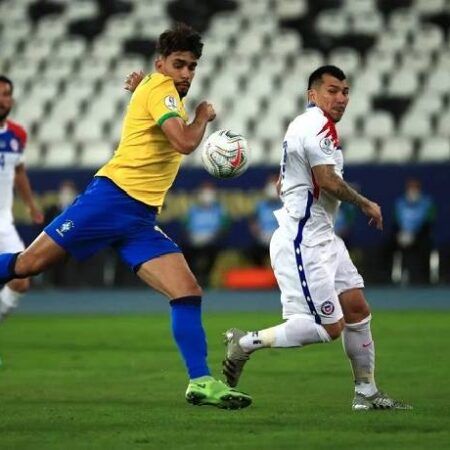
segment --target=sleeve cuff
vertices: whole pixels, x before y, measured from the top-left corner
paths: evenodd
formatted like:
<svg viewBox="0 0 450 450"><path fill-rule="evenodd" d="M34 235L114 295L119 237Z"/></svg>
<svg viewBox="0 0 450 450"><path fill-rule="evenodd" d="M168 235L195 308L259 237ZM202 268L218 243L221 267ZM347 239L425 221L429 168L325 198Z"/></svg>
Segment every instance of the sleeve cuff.
<svg viewBox="0 0 450 450"><path fill-rule="evenodd" d="M180 117L180 115L176 112L169 112L165 114L158 119L157 123L160 127L167 119L174 117Z"/></svg>

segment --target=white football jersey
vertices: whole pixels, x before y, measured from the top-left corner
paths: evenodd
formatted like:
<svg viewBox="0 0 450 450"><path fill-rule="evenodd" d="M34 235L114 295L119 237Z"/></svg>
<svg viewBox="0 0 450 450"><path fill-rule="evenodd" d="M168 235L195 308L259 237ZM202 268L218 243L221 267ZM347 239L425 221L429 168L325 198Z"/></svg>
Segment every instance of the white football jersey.
<svg viewBox="0 0 450 450"><path fill-rule="evenodd" d="M19 125L11 121L6 121L5 125L0 128L0 221L11 223L13 222L12 208L13 204L13 193L16 167L24 162L23 152L25 147L27 136L25 130Z"/></svg>
<svg viewBox="0 0 450 450"><path fill-rule="evenodd" d="M320 190L314 179L312 168L319 165L333 165L336 173L342 178L343 168L343 156L334 122L317 106L309 106L305 113L296 117L289 125L283 143L283 154L281 164L281 198L283 202L283 207L286 213L302 222L299 231L302 243L311 246L334 238L334 225L336 213L340 203L337 199ZM280 219L280 213L276 217Z"/></svg>

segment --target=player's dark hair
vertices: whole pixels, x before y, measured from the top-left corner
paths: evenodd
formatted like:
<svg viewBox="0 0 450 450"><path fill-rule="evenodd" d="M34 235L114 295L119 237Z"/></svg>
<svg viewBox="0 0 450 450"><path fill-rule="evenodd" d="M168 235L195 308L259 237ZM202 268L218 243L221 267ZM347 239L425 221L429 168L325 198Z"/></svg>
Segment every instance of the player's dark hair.
<svg viewBox="0 0 450 450"><path fill-rule="evenodd" d="M7 77L3 75L0 75L0 82L6 83L10 85L11 91L11 95L13 92L14 86L12 80Z"/></svg>
<svg viewBox="0 0 450 450"><path fill-rule="evenodd" d="M203 43L202 43L200 34L189 26L183 23L177 23L173 28L165 31L160 35L156 47L156 53L164 57L168 57L171 53L181 51L189 51L193 53L196 59L200 58L202 54Z"/></svg>
<svg viewBox="0 0 450 450"><path fill-rule="evenodd" d="M320 67L310 74L308 82L308 91L316 84L322 82L322 75L330 75L336 78L341 81L345 80L346 76L344 72L336 66L330 65L326 65Z"/></svg>

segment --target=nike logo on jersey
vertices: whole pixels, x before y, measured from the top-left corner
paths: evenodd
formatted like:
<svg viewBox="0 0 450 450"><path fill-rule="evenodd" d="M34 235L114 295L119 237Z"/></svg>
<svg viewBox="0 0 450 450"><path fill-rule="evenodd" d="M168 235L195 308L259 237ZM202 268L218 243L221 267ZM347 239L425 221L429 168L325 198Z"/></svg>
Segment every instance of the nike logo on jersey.
<svg viewBox="0 0 450 450"><path fill-rule="evenodd" d="M365 348L371 345L372 343L372 341L370 341L370 342L366 344L362 344L363 348Z"/></svg>

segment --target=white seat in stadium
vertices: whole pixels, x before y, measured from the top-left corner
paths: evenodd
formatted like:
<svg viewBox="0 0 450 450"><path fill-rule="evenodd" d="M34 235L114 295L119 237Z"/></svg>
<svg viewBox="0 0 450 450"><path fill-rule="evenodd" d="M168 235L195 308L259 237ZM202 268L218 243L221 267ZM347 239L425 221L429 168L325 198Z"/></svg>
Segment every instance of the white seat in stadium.
<svg viewBox="0 0 450 450"><path fill-rule="evenodd" d="M394 120L392 116L389 112L385 111L375 111L364 117L363 125L363 134L369 137L385 137L394 135L395 125Z"/></svg>
<svg viewBox="0 0 450 450"><path fill-rule="evenodd" d="M281 20L286 19L299 18L304 16L308 9L308 5L306 0L278 0L275 4L275 13L277 17Z"/></svg>
<svg viewBox="0 0 450 450"><path fill-rule="evenodd" d="M450 162L450 137L431 137L429 138L424 138L421 142L421 144L418 156L418 160L422 162Z"/></svg>
<svg viewBox="0 0 450 450"><path fill-rule="evenodd" d="M20 123L29 126L35 121L37 121L43 117L44 117L45 102L38 101L31 97L28 98L17 103L13 115L13 120L16 120Z"/></svg>
<svg viewBox="0 0 450 450"><path fill-rule="evenodd" d="M388 21L388 26L390 30L395 30L406 34L410 32L414 32L418 28L419 20L419 15L417 11L413 8L408 9L406 8L400 8L393 11L392 12Z"/></svg>
<svg viewBox="0 0 450 450"><path fill-rule="evenodd" d="M224 38L229 39L229 37L237 34L242 27L243 18L239 15L229 12L225 12L214 15L211 21L210 26L209 33L213 34L218 38Z"/></svg>
<svg viewBox="0 0 450 450"><path fill-rule="evenodd" d="M253 0L250 2L240 2L240 13L245 17L252 17L252 18L264 16L270 13L270 0Z"/></svg>
<svg viewBox="0 0 450 450"><path fill-rule="evenodd" d="M128 14L121 14L113 17L108 21L104 32L103 36L107 38L112 38L116 40L123 40L135 34L136 27L134 21L130 18Z"/></svg>
<svg viewBox="0 0 450 450"><path fill-rule="evenodd" d="M445 11L447 6L446 0L415 0L414 5L415 8L420 14L425 15L440 13Z"/></svg>
<svg viewBox="0 0 450 450"><path fill-rule="evenodd" d="M443 45L444 41L444 34L440 27L436 25L429 24L425 24L420 27L418 31L413 34L413 38L412 49L420 51L431 52L439 49Z"/></svg>
<svg viewBox="0 0 450 450"><path fill-rule="evenodd" d="M57 116L52 114L44 120L40 121L38 125L39 125L38 137L41 142L59 142L63 141L67 139L67 130L68 120Z"/></svg>
<svg viewBox="0 0 450 450"><path fill-rule="evenodd" d="M391 73L396 65L396 56L395 52L384 49L382 50L373 50L367 55L366 60L365 71L375 72L381 74Z"/></svg>
<svg viewBox="0 0 450 450"><path fill-rule="evenodd" d="M97 2L89 0L85 0L81 2L67 2L66 7L64 13L65 17L71 20L76 20L93 18L99 14L99 8Z"/></svg>
<svg viewBox="0 0 450 450"><path fill-rule="evenodd" d="M74 167L78 166L78 158L76 146L73 142L67 141L62 141L60 142L55 142L48 145L45 154L45 166L49 168L53 168Z"/></svg>
<svg viewBox="0 0 450 450"><path fill-rule="evenodd" d="M61 40L57 43L54 54L55 58L72 60L80 58L85 54L87 47L86 41L82 38L73 37Z"/></svg>
<svg viewBox="0 0 450 450"><path fill-rule="evenodd" d="M67 21L65 20L59 15L55 16L51 15L50 16L42 17L39 21L36 27L35 35L40 38L55 42L57 40L63 40L66 34L67 30Z"/></svg>
<svg viewBox="0 0 450 450"><path fill-rule="evenodd" d="M115 149L111 146L109 142L105 142L105 140L99 140L97 141L89 141L83 142L80 155L79 163L81 167L87 167L98 168L108 161L111 157Z"/></svg>
<svg viewBox="0 0 450 450"><path fill-rule="evenodd" d="M384 93L384 86L382 80L382 76L379 72L363 69L362 71L354 75L354 82L350 84L350 103L355 93L360 93L357 95L368 95L372 96L378 94Z"/></svg>
<svg viewBox="0 0 450 450"><path fill-rule="evenodd" d="M382 140L382 142L379 157L380 157L379 161L383 163L406 163L411 161L413 157L413 153L414 149L413 143L410 138L402 137L390 137Z"/></svg>
<svg viewBox="0 0 450 450"><path fill-rule="evenodd" d="M284 55L292 55L296 56L299 54L301 47L301 40L300 36L297 32L286 30L276 33L271 39L271 45L270 50L273 54ZM283 67L280 68L282 71Z"/></svg>
<svg viewBox="0 0 450 450"><path fill-rule="evenodd" d="M110 65L109 60L89 56L83 59L76 75L82 81L81 85L87 83L89 83L93 88L92 84L96 81L106 77L109 72Z"/></svg>
<svg viewBox="0 0 450 450"><path fill-rule="evenodd" d="M23 52L23 55L31 60L33 60L36 64L44 59L49 58L53 51L53 42L46 39L41 38L37 38L26 42Z"/></svg>
<svg viewBox="0 0 450 450"><path fill-rule="evenodd" d="M430 72L430 73L425 85L426 89L432 92L436 92L440 93L444 95L450 93L450 74L448 70L439 69L441 70L437 70Z"/></svg>
<svg viewBox="0 0 450 450"><path fill-rule="evenodd" d="M55 57L50 59L46 62L45 67L42 71L42 75L48 79L53 79L53 82L58 82L64 79L68 78L72 75L74 63L72 59L64 59Z"/></svg>
<svg viewBox="0 0 450 450"><path fill-rule="evenodd" d="M354 137L343 140L343 152L344 160L345 164L360 164L376 162L375 161L377 157L376 152L376 146L374 140L370 138L359 136L354 136Z"/></svg>
<svg viewBox="0 0 450 450"><path fill-rule="evenodd" d="M443 97L438 94L434 92L426 92L421 95L415 98L412 104L410 109L411 113L418 114L418 115L423 114L427 116L434 114L439 114L443 107L444 101Z"/></svg>
<svg viewBox="0 0 450 450"><path fill-rule="evenodd" d="M405 115L402 120L400 124L399 130L403 136L418 138L432 134L431 118L423 112L418 112Z"/></svg>
<svg viewBox="0 0 450 450"><path fill-rule="evenodd" d="M351 94L351 100L348 104L345 114L346 116L350 116L354 118L363 116L369 113L371 106L370 97L362 91L357 91L352 93Z"/></svg>
<svg viewBox="0 0 450 450"><path fill-rule="evenodd" d="M85 115L82 119L74 124L73 138L78 142L91 141L98 141L102 139L103 135L103 122L99 121L96 116Z"/></svg>
<svg viewBox="0 0 450 450"><path fill-rule="evenodd" d="M345 0L343 3L343 8L351 13L356 13L356 14L372 12L372 11L376 10L376 4L375 0Z"/></svg>
<svg viewBox="0 0 450 450"><path fill-rule="evenodd" d="M362 62L358 51L349 47L341 47L337 48L330 52L329 56L329 60L330 64L340 67L346 74L348 76L352 75L356 71L361 67Z"/></svg>
<svg viewBox="0 0 450 450"><path fill-rule="evenodd" d="M315 26L318 33L322 35L336 36L341 36L347 33L350 28L350 19L349 14L344 11L337 9L325 9L319 13L318 17L317 17Z"/></svg>
<svg viewBox="0 0 450 450"><path fill-rule="evenodd" d="M242 33L241 34L234 49L234 53L240 55L247 57L261 53L264 46L264 41L261 37L250 32Z"/></svg>
<svg viewBox="0 0 450 450"><path fill-rule="evenodd" d="M349 116L348 117L344 115L343 119L338 123L337 128L338 134L341 139L351 138L357 134L356 124L356 120L353 117Z"/></svg>
<svg viewBox="0 0 450 450"><path fill-rule="evenodd" d="M404 52L401 56L401 63L400 70L413 70L417 73L418 72L424 72L428 71L432 63L432 53L419 50L414 50L412 51Z"/></svg>
<svg viewBox="0 0 450 450"><path fill-rule="evenodd" d="M437 132L440 136L449 137L450 137L450 109L448 109L438 116L437 121Z"/></svg>
<svg viewBox="0 0 450 450"><path fill-rule="evenodd" d="M376 43L376 51L385 52L395 55L397 52L401 52L407 44L408 38L407 34L402 31L395 30L391 30L386 32L381 35Z"/></svg>
<svg viewBox="0 0 450 450"><path fill-rule="evenodd" d="M41 167L44 162L40 144L38 144L34 141L29 141L26 146L24 154L25 158L25 164L27 168L34 168Z"/></svg>
<svg viewBox="0 0 450 450"><path fill-rule="evenodd" d="M417 74L411 71L403 70L404 71L394 72L391 77L388 86L388 91L390 95L398 97L408 97L416 93L419 86L419 82Z"/></svg>
<svg viewBox="0 0 450 450"><path fill-rule="evenodd" d="M352 30L356 33L364 35L371 35L371 36L379 34L382 30L384 24L382 15L377 11L366 11L368 12L356 13L358 14L352 13Z"/></svg>
<svg viewBox="0 0 450 450"><path fill-rule="evenodd" d="M268 141L263 139L259 139L256 135L248 140L250 151L250 164L262 165L266 163L266 153L265 148L268 144Z"/></svg>
<svg viewBox="0 0 450 450"><path fill-rule="evenodd" d="M121 54L122 50L122 41L115 39L111 37L100 37L95 40L92 47L91 54L94 58L107 59L111 59Z"/></svg>

